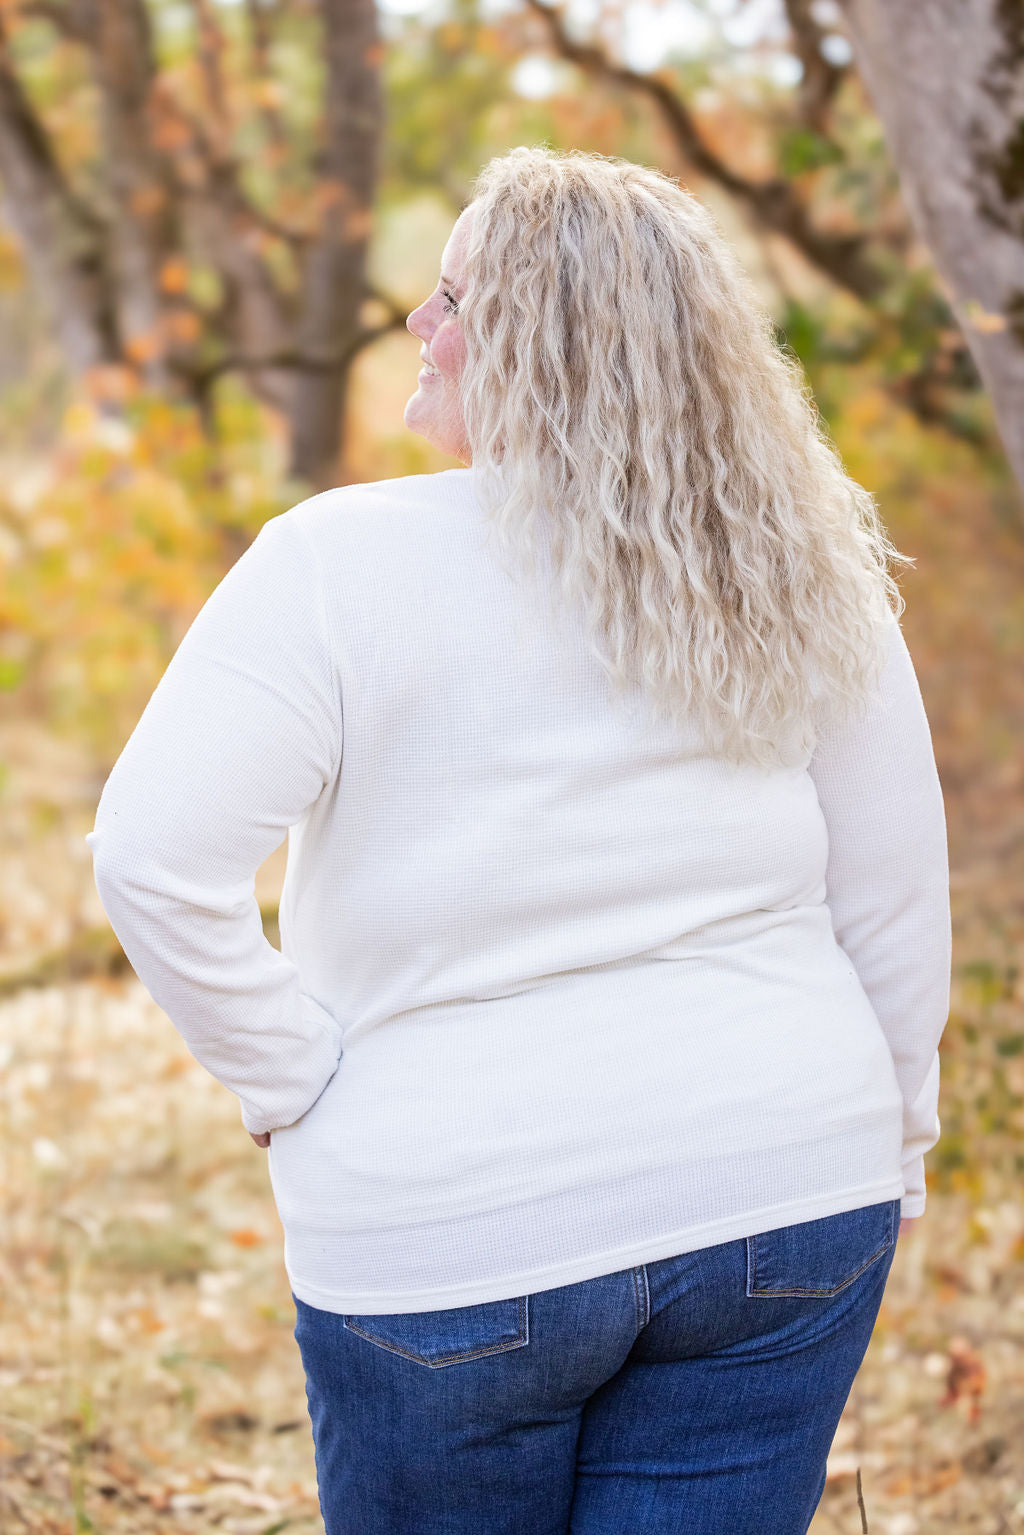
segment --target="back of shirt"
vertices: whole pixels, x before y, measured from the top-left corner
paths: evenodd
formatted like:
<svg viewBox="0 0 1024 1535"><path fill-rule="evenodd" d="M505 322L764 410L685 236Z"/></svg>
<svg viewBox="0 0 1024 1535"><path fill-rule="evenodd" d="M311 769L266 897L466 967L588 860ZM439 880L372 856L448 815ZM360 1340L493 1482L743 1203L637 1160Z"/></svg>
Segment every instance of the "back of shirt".
<svg viewBox="0 0 1024 1535"><path fill-rule="evenodd" d="M888 665L873 706L822 737L812 758L773 770L722 761L693 728L655 721L639 688L616 699L577 614L552 606L540 583L503 566L475 495L472 469L330 490L271 520L197 616L104 788L91 843L101 897L133 966L202 1062L240 1097L246 1127L271 1130L270 1171L294 1294L335 1312L414 1311L514 1296L901 1194L904 1215L924 1208L923 1154L937 1139L937 1045L949 1008L949 913L944 811L923 704L896 620ZM262 937L251 878L289 830L279 955Z"/></svg>

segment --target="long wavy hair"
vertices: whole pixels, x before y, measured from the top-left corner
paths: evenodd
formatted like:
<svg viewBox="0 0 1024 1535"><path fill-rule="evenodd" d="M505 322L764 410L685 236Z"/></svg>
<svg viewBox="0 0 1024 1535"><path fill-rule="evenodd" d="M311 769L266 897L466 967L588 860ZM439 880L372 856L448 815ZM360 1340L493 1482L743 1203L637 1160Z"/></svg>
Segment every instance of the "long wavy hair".
<svg viewBox="0 0 1024 1535"><path fill-rule="evenodd" d="M501 545L535 570L541 545L550 553L562 599L579 600L603 668L617 692L639 683L660 716L697 721L715 750L734 761L778 765L812 750L822 724L866 698L878 679L886 653L886 629L906 607L887 561L914 562L889 542L870 493L849 477L821 422L798 360L778 343L773 322L725 237L699 199L664 174L617 157L521 145L487 163L474 181L460 316L467 349L461 389L467 446L484 506Z"/></svg>

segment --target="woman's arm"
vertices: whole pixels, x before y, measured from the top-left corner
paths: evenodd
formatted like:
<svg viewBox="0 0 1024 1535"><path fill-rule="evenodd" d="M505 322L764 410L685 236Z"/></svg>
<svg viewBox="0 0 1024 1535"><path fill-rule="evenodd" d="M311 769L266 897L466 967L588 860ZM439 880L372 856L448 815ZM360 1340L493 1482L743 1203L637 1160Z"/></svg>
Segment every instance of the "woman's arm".
<svg viewBox="0 0 1024 1535"><path fill-rule="evenodd" d="M271 519L209 597L177 649L102 790L93 829L85 839L93 854L96 884L109 920L136 974L184 1038L194 1057L241 1100L243 1124L255 1135L292 1123L313 1104L335 1072L341 1055L340 1028L323 1006L301 989L297 967L266 940L254 891L256 870L335 778L341 755L341 710L315 553L288 513Z"/></svg>
<svg viewBox="0 0 1024 1535"><path fill-rule="evenodd" d="M823 731L809 767L828 830L827 899L837 940L852 962L889 1043L904 1102L902 1216L917 1217L925 1208L924 1154L938 1141L939 1043L949 1013L951 952L948 852L944 806L924 704L903 633L894 617L890 618L888 660L875 699L844 722Z"/></svg>

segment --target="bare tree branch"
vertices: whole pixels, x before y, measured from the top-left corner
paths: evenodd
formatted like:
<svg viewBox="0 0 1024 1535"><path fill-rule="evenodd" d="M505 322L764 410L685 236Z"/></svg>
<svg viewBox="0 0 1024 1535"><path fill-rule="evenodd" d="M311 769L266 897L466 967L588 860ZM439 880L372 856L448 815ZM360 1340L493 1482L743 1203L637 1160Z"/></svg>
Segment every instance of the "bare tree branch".
<svg viewBox="0 0 1024 1535"><path fill-rule="evenodd" d="M233 217L265 232L287 244L299 259L316 234L311 231L282 222L252 200L248 195L243 184L241 164L233 153L214 144L200 119L175 100L173 111L190 135L189 147L204 169L200 179L186 175L172 159L168 164L168 172L176 188L183 196L198 195L203 188L222 203L228 202Z"/></svg>
<svg viewBox="0 0 1024 1535"><path fill-rule="evenodd" d="M271 35L266 7L258 0L245 0L249 30L252 77L264 91L272 80L270 53ZM283 150L288 142L287 133L280 114L269 100L263 99L260 104L260 111L270 142Z"/></svg>
<svg viewBox="0 0 1024 1535"><path fill-rule="evenodd" d="M94 40L87 16L82 11L69 6L60 4L58 0L23 0L19 7L19 14L23 17L35 17L47 20L64 36L74 41L84 44L89 44Z"/></svg>
<svg viewBox="0 0 1024 1535"><path fill-rule="evenodd" d="M833 97L848 71L848 65L835 65L828 60L821 48L828 34L815 18L813 11L813 0L784 0L795 51L803 67L803 74L797 90L798 109L805 124L823 137L828 137L828 115Z"/></svg>
<svg viewBox="0 0 1024 1535"><path fill-rule="evenodd" d="M378 340L405 325L405 314L398 311L378 326L370 327L356 334L348 344L335 353L305 354L291 348L260 356L228 354L200 368L176 363L176 369L201 391L206 391L217 378L229 372L251 373L274 370L292 371L320 375L330 375L346 371L359 353Z"/></svg>
<svg viewBox="0 0 1024 1535"><path fill-rule="evenodd" d="M229 157L231 127L222 67L222 57L225 46L224 35L213 13L209 0L190 0L195 17L199 61L213 134L206 134L207 143L211 146L218 161Z"/></svg>
<svg viewBox="0 0 1024 1535"><path fill-rule="evenodd" d="M747 207L762 227L786 237L819 270L860 299L867 300L877 296L884 286L883 276L869 259L869 239L861 232L835 236L813 227L808 211L789 181L778 177L765 181L753 182L724 161L705 140L694 117L665 72L646 74L615 62L598 46L575 42L566 31L563 13L539 0L525 0L528 8L545 22L557 53L593 77L600 77L650 99L668 127L682 155L696 171L721 185Z"/></svg>

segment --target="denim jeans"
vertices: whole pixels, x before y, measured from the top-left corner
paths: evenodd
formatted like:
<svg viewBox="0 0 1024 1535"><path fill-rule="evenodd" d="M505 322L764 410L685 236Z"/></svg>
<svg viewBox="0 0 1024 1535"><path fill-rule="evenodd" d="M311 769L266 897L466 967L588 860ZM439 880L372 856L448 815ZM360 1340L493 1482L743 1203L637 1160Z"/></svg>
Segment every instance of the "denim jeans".
<svg viewBox="0 0 1024 1535"><path fill-rule="evenodd" d="M375 1316L342 1315L313 1307L294 1297L325 1535L709 1535L805 1535L824 1488L826 1461L838 1422L872 1334L899 1235L898 1198L519 1297L443 1310Z"/></svg>

